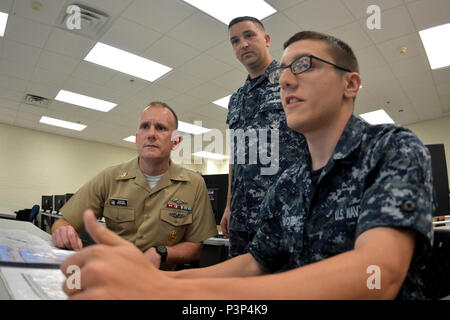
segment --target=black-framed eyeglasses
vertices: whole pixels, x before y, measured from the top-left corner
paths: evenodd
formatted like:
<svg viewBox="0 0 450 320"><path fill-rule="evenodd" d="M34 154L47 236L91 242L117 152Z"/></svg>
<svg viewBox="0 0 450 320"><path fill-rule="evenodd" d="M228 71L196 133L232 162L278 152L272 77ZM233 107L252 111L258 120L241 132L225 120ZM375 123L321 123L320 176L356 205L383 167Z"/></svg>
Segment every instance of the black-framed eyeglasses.
<svg viewBox="0 0 450 320"><path fill-rule="evenodd" d="M302 73L308 70L312 67L312 60L313 58L323 62L331 65L340 70L347 72L353 72L348 69L337 65L333 63L320 58L313 55L305 55L301 56L295 60L289 65L284 67L279 67L270 72L268 79L273 85L279 81L281 75L285 69L289 68L294 75Z"/></svg>

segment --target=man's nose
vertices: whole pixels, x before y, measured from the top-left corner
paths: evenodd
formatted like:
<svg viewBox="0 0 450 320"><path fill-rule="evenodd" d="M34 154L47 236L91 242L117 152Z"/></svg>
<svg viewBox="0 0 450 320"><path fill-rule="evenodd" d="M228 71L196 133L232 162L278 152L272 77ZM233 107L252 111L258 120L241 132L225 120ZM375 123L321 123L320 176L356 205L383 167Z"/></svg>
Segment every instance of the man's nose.
<svg viewBox="0 0 450 320"><path fill-rule="evenodd" d="M279 80L280 87L283 89L289 87L291 87L296 84L294 83L297 81L296 77L289 68L285 68L281 73Z"/></svg>

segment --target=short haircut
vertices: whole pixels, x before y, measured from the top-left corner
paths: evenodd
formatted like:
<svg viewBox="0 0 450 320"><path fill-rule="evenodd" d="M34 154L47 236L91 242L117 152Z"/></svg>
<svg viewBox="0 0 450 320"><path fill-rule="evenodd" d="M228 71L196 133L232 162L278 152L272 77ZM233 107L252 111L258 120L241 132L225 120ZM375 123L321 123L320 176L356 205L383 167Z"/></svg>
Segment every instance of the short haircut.
<svg viewBox="0 0 450 320"><path fill-rule="evenodd" d="M343 41L330 35L317 32L313 31L302 31L295 34L284 43L283 48L284 50L293 43L302 40L317 40L322 41L328 44L328 51L331 56L334 60L334 63L340 66L348 69L354 72L359 73L359 67L357 59L353 51L350 46Z"/></svg>
<svg viewBox="0 0 450 320"><path fill-rule="evenodd" d="M259 27L264 31L265 31L264 25L263 25L261 21L256 18L249 16L244 16L240 17L237 17L232 20L231 21L228 26L228 31L234 25L241 22L248 21L252 22Z"/></svg>
<svg viewBox="0 0 450 320"><path fill-rule="evenodd" d="M175 122L175 129L179 128L178 127L178 118L174 110L167 104L163 102L159 101L153 101L148 104L148 105L144 110L148 109L152 107L159 107L164 108L170 111L172 114L174 118Z"/></svg>

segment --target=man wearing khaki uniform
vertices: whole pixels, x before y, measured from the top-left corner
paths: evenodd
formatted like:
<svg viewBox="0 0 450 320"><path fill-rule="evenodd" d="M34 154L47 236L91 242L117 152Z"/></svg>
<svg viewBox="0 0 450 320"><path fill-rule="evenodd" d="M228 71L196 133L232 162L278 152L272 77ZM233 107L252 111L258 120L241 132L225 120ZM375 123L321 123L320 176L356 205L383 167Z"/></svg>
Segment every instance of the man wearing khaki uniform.
<svg viewBox="0 0 450 320"><path fill-rule="evenodd" d="M199 174L181 167L170 161L170 153L181 141L181 137L173 135L178 123L176 115L170 107L161 102L153 102L141 113L138 130L136 134L136 144L139 156L131 161L106 169L82 187L61 210L63 217L52 226L52 238L57 247L79 250L83 245L77 233L84 231L82 214L88 208L92 209L97 217L104 216L107 227L125 239L136 245L156 267L172 268L174 264L191 262L199 259L202 247L201 241L215 235L217 231L205 183Z"/></svg>

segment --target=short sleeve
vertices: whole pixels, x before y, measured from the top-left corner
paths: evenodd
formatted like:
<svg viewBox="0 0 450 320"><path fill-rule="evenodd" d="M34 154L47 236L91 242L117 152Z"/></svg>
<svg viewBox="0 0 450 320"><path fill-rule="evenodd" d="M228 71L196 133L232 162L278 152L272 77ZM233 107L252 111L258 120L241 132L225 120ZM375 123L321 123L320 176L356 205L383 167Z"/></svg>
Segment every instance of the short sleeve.
<svg viewBox="0 0 450 320"><path fill-rule="evenodd" d="M395 132L383 137L372 154L372 162L379 161L378 168L363 196L361 203L361 212L359 216L355 237L370 229L377 227L391 227L406 228L414 230L421 236L416 247L416 253L420 254L432 245L432 213L434 206L434 197L431 172L431 159L428 151L413 133L406 131ZM377 155L381 155L378 160Z"/></svg>

